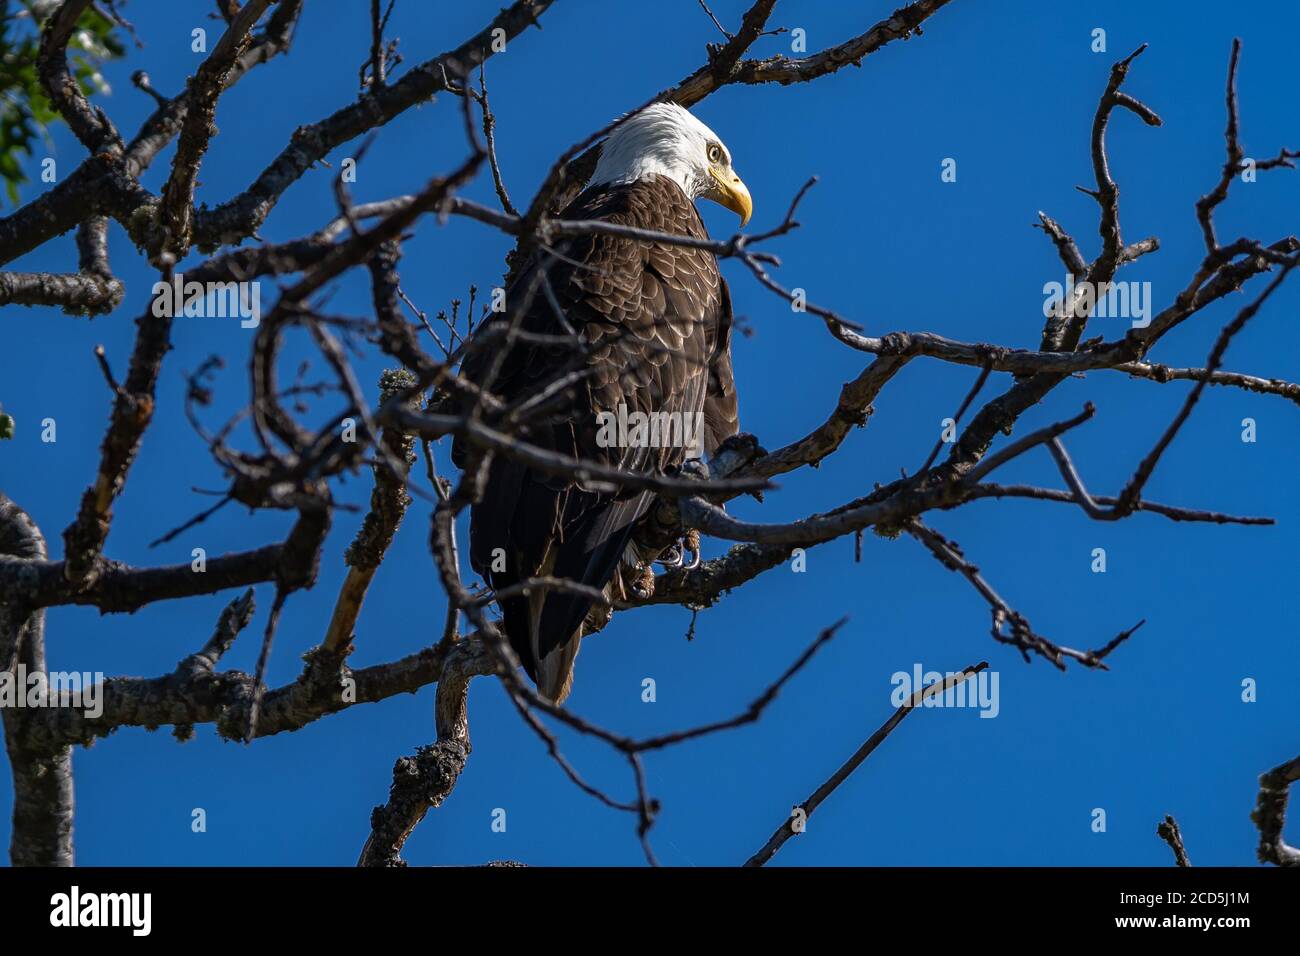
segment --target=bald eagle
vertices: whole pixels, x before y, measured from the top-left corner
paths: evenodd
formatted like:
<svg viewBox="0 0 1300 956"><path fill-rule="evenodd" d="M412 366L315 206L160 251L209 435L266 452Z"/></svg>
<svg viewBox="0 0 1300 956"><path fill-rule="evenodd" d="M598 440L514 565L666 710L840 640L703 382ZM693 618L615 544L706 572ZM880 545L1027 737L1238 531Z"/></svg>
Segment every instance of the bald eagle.
<svg viewBox="0 0 1300 956"><path fill-rule="evenodd" d="M597 233L539 253L506 290L505 307L478 330L504 321L524 333L503 354L501 345L469 351L461 375L510 404L525 400L568 375L573 377L560 410L529 424L525 440L564 455L644 473L671 473L689 459L712 454L719 443L739 429L730 347L732 313L729 292L713 254L704 249ZM619 599L652 558L633 547L633 531L654 500L653 492L594 490L580 482L553 477L499 455L493 458L481 498L471 509L470 563L495 591L536 576L553 576L588 585ZM601 144L598 163L585 190L560 213L562 219L599 221L701 239L708 236L693 200L712 199L749 221L752 200L720 138L682 106L660 102L625 118ZM580 594L541 590L500 601L504 632L542 695L558 704L570 692L573 666L593 602ZM461 441L453 447L453 460L463 468L468 447Z"/></svg>

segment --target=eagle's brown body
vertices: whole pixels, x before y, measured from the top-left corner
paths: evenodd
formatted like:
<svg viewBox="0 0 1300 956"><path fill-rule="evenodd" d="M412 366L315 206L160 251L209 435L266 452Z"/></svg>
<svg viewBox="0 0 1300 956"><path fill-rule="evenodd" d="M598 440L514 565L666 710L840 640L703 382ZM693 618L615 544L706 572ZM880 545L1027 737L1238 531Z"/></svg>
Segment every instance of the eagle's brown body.
<svg viewBox="0 0 1300 956"><path fill-rule="evenodd" d="M566 373L585 370L562 410L531 424L524 439L554 452L634 471L660 473L678 466L691 453L678 444L662 447L601 447L597 418L599 412L677 413L703 416L703 450L707 455L739 426L730 352L731 306L728 291L711 251L609 235L571 239L558 252L524 270L506 293L506 310L491 321L509 323L523 307L521 330L553 336L566 335L555 304L585 347L519 342L506 353L494 381L486 381L501 346L471 352L462 369L465 376L509 402L532 396ZM646 492L598 493L499 456L493 460L483 496L471 512L470 564L497 590L523 579L548 573L598 588L611 586L636 524L654 497ZM593 602L579 595L554 592L501 601L505 632L542 693L557 702L567 695L584 619ZM605 221L665 233L708 238L695 206L674 181L652 175L628 184L607 184L588 189L563 212L562 219ZM557 303L551 303L535 272L544 266ZM458 464L463 463L463 446L453 449Z"/></svg>

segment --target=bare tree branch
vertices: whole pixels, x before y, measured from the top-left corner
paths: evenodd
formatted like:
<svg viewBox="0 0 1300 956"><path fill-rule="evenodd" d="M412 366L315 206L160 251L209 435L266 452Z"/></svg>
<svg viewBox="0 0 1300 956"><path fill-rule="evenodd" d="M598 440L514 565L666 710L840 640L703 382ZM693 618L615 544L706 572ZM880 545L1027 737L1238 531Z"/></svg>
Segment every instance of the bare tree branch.
<svg viewBox="0 0 1300 956"><path fill-rule="evenodd" d="M1260 787L1255 807L1250 816L1259 830L1260 836L1257 854L1260 863L1272 863L1279 866L1300 866L1300 850L1288 845L1283 838L1283 831L1290 787L1300 779L1300 756L1270 770L1260 776Z"/></svg>
<svg viewBox="0 0 1300 956"><path fill-rule="evenodd" d="M1157 826L1157 834L1169 845L1175 856L1176 864L1180 867L1187 867L1191 866L1182 838L1182 834L1175 818L1171 815L1166 815L1165 819Z"/></svg>
<svg viewBox="0 0 1300 956"><path fill-rule="evenodd" d="M796 806L790 815L772 835L764 846L745 862L746 868L763 866L795 834L804 832L803 826L824 800L840 786L914 709L924 705L925 700L944 694L988 667L987 662L979 662L937 683L915 690L908 702L896 709L893 715L863 743L836 772L806 799Z"/></svg>

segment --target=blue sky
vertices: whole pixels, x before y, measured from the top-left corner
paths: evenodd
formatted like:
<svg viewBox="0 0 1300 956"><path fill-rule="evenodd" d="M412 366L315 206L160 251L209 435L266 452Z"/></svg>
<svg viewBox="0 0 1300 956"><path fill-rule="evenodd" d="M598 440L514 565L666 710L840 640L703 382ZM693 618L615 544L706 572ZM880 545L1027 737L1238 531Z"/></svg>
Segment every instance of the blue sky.
<svg viewBox="0 0 1300 956"><path fill-rule="evenodd" d="M649 756L649 787L664 805L651 839L662 863L687 866L739 864L889 715L894 671L953 670L985 658L1000 675L1000 715L933 709L912 715L776 857L775 865L1168 864L1155 824L1175 813L1194 863L1253 865L1255 833L1248 817L1259 773L1297 753L1295 546L1296 407L1282 399L1216 388L1206 394L1149 483L1148 497L1168 503L1277 517L1267 529L1175 523L1150 515L1099 525L1071 506L1041 502L981 502L931 517L1042 632L1069 646L1095 647L1143 617L1148 625L1113 656L1111 672L1059 671L992 641L982 600L913 541L866 536L860 565L850 537L809 551L806 573L777 569L701 613L691 643L682 607L627 612L583 646L569 707L630 735L672 730L739 712L824 626L847 614L850 622L755 725ZM771 245L785 261L778 277L878 334L901 328L1033 348L1042 324L1043 283L1064 279L1053 246L1031 225L1042 208L1096 255L1096 204L1072 187L1092 182L1087 133L1111 63L1148 42L1125 87L1164 118L1158 130L1118 112L1109 133L1126 239L1158 234L1162 247L1121 276L1149 283L1160 308L1185 284L1203 254L1192 203L1213 184L1223 159L1223 83L1231 38L1244 40L1239 86L1245 151L1260 158L1298 145L1294 96L1294 4L953 2L912 39L811 85L724 88L695 110L725 140L755 199L755 229L773 226L804 179L821 177L799 211L803 228ZM352 864L364 840L370 807L385 800L394 759L433 739L432 687L246 746L221 742L209 726L181 746L165 731L124 730L75 755L77 860L84 864ZM487 69L505 175L516 202L525 203L562 149L695 69L718 33L693 1L562 0ZM122 371L154 277L115 226L110 249L128 296L116 313L87 322L49 309L4 308L0 398L19 434L0 448L0 486L42 526L54 552L95 467L110 400L91 353L98 342ZM633 821L576 791L493 683L476 682L469 702L474 751L453 795L418 828L404 852L411 864L642 864ZM193 546L218 554L283 538L289 517L232 510L157 550L145 544L210 502L187 489L221 486L219 473L182 417L183 375L215 351L228 360L209 423L245 401L248 332L198 320L178 327L159 389L159 410L116 512L108 555L138 565L186 562ZM311 1L290 54L260 68L222 98L197 197L213 206L243 189L281 149L294 128L352 102L369 39L366 2ZM865 360L725 262L737 311L752 334L734 343L742 425L774 449L821 423ZM869 424L818 470L784 476L780 490L733 509L751 520L785 521L847 501L919 464L974 379L973 370L916 359L887 387ZM1069 437L1070 450L1094 493L1115 493L1176 412L1188 389L1101 372L1067 382L1021 419L1019 434L1095 402L1098 416ZM90 608L48 613L48 654L53 668L157 676L203 644L230 593L101 618ZM432 642L444 616L427 547L427 504L416 503L376 579L359 623L354 666L398 658ZM443 97L389 123L363 161L353 195L364 202L410 191L464 158L457 102ZM423 221L404 251L403 286L429 311L500 280L508 240L478 223ZM151 104L128 80L143 64L157 89L172 94L199 63L188 42L211 4L130 5L145 48L105 71L114 91L102 103L122 130L135 131ZM288 682L324 631L360 514L338 514L315 591L291 598L279 629L267 683ZM1293 281L1233 342L1225 367L1296 381L1300 289ZM1237 186L1218 216L1220 236L1274 240L1296 231L1300 178L1285 169ZM459 43L491 18L499 2L399 3L392 24L407 68ZM898 3L780 2L772 23L806 30L810 51L859 33ZM329 173L317 168L286 193L261 232L274 241L308 234L335 214ZM1199 366L1243 296L1210 307L1158 346L1153 360ZM607 750L561 730L563 749L591 780L627 798L632 781ZM9 267L64 272L76 266L71 233ZM272 591L260 586L258 618L224 663L251 672ZM1000 472L1001 480L1060 485L1041 449ZM369 293L361 273L332 287L333 314L366 314ZM64 176L82 159L81 146L59 128L51 150ZM732 233L733 216L714 205L702 210L714 236ZM714 13L735 26L747 3L715 0ZM369 477L341 487L341 500L365 503ZM0 784L0 837L7 845L11 791ZM143 180L158 191L171 161L168 149ZM763 38L754 53L790 52L785 36ZM1122 319L1097 320L1089 334L1120 335ZM384 364L371 355L357 367L371 386ZM57 443L39 442L43 417L58 421ZM190 832L192 809L207 811L207 833ZM942 159L957 160L957 182L940 182ZM656 679L657 703L641 702L643 678ZM1258 441L1240 440L1244 417L1256 419ZM1095 27L1106 29L1107 53L1090 50ZM486 176L466 195L493 202ZM1097 547L1107 550L1107 573L1090 570ZM1241 701L1244 679L1257 681L1258 701ZM1092 832L1093 809L1106 810L1107 832ZM491 830L495 808L507 810L506 833ZM995 373L987 397L1009 384Z"/></svg>

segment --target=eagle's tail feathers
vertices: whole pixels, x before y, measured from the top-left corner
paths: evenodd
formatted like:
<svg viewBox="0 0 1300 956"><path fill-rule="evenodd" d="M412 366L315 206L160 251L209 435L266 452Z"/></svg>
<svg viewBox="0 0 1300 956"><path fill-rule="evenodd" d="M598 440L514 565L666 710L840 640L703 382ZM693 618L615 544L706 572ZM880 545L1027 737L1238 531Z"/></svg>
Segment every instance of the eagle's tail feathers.
<svg viewBox="0 0 1300 956"><path fill-rule="evenodd" d="M573 665L577 655L582 635L581 624L568 639L553 647L544 648L542 637L543 610L546 604L547 594L545 590L538 589L528 594L529 640L535 680L539 694L558 705L563 702L571 690ZM554 570L556 558L554 549L550 549L543 559L537 572L539 576L549 576Z"/></svg>
<svg viewBox="0 0 1300 956"><path fill-rule="evenodd" d="M572 690L574 663L580 647L582 636L581 626L568 640L541 659L537 668L537 685L539 694L558 705L563 703Z"/></svg>

